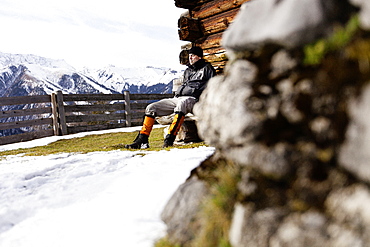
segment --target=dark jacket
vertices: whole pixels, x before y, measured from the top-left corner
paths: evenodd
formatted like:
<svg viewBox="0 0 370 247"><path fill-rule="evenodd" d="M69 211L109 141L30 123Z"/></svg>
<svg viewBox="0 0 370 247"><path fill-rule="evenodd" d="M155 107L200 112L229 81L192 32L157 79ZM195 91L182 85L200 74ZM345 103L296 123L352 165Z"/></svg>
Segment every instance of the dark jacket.
<svg viewBox="0 0 370 247"><path fill-rule="evenodd" d="M209 79L215 75L216 73L214 69L210 63L205 61L204 59L200 59L194 64L189 66L184 72L183 79L183 83L177 90L175 97L184 96L192 96L198 99L205 88L207 83Z"/></svg>

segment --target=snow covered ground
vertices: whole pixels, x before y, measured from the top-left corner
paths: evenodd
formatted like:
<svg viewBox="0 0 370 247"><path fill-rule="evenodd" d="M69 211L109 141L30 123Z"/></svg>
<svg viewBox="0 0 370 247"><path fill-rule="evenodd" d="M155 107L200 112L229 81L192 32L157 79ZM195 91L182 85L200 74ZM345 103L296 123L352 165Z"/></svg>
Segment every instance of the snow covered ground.
<svg viewBox="0 0 370 247"><path fill-rule="evenodd" d="M74 154L66 153L35 157L10 156L0 162L0 247L91 247L95 246L124 247L152 247L155 240L165 235L165 225L160 219L160 214L163 208L178 186L184 182L191 170L215 151L210 147L202 147L194 149L173 149L169 151L147 152L144 156L139 154L144 151L122 151L96 152L85 154ZM138 127L85 133L60 137L49 137L28 142L0 146L0 151L17 148L45 145L58 139L72 138L92 134L121 131L135 131Z"/></svg>

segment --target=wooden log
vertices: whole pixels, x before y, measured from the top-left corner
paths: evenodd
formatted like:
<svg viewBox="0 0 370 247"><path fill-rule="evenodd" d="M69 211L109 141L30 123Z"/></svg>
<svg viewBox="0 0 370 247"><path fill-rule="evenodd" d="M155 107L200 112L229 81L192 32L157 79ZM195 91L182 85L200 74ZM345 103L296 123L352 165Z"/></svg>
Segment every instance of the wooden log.
<svg viewBox="0 0 370 247"><path fill-rule="evenodd" d="M181 16L178 21L178 28L188 30L200 32L200 21L196 19L185 16Z"/></svg>
<svg viewBox="0 0 370 247"><path fill-rule="evenodd" d="M187 9L191 9L196 7L210 0L175 0L175 6L181 8Z"/></svg>
<svg viewBox="0 0 370 247"><path fill-rule="evenodd" d="M226 61L228 60L226 56L226 53L221 53L223 54L212 54L208 56L205 57L206 60L211 63L218 62Z"/></svg>
<svg viewBox="0 0 370 247"><path fill-rule="evenodd" d="M217 33L215 34L214 34L207 36L203 39L197 40L195 43L196 45L201 47L204 51L205 50L213 48L217 48L221 46L222 36L223 33Z"/></svg>
<svg viewBox="0 0 370 247"><path fill-rule="evenodd" d="M203 37L203 33L202 32L198 32L184 29L179 29L178 31L179 39L183 41L187 41L194 42L200 38Z"/></svg>
<svg viewBox="0 0 370 247"><path fill-rule="evenodd" d="M239 11L239 9L233 9L228 11L227 11L208 18L201 21L202 29L204 30L203 33L205 36L220 32L222 32L226 30L232 22L236 15Z"/></svg>
<svg viewBox="0 0 370 247"><path fill-rule="evenodd" d="M204 19L211 16L227 11L233 9L239 9L241 5L250 0L212 0L214 1L210 1L203 4L198 4L199 8L194 8L190 13L191 17L194 18Z"/></svg>

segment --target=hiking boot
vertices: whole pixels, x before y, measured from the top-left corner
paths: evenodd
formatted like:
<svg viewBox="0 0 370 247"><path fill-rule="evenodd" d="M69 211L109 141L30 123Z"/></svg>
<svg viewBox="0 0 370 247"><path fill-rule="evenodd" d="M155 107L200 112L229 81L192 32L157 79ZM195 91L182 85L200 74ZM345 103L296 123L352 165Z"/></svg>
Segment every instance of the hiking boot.
<svg viewBox="0 0 370 247"><path fill-rule="evenodd" d="M135 139L132 144L125 145L125 148L130 149L145 149L149 148L149 144L148 140L149 136L146 135L139 132L139 133Z"/></svg>
<svg viewBox="0 0 370 247"><path fill-rule="evenodd" d="M168 147L173 146L174 141L176 137L176 136L171 134L167 134L165 139L164 141L163 148L167 148Z"/></svg>

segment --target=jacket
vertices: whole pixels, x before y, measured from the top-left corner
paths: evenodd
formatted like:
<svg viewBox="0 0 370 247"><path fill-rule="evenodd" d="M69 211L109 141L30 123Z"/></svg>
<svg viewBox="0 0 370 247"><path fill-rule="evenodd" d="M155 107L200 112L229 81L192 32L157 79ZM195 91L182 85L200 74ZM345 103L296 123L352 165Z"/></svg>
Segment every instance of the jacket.
<svg viewBox="0 0 370 247"><path fill-rule="evenodd" d="M204 59L199 59L195 64L191 65L184 71L183 80L183 84L178 88L176 94L175 92L175 97L184 96L190 96L194 97L198 99L203 91L206 87L208 80L216 74L215 70L210 63L205 61Z"/></svg>

